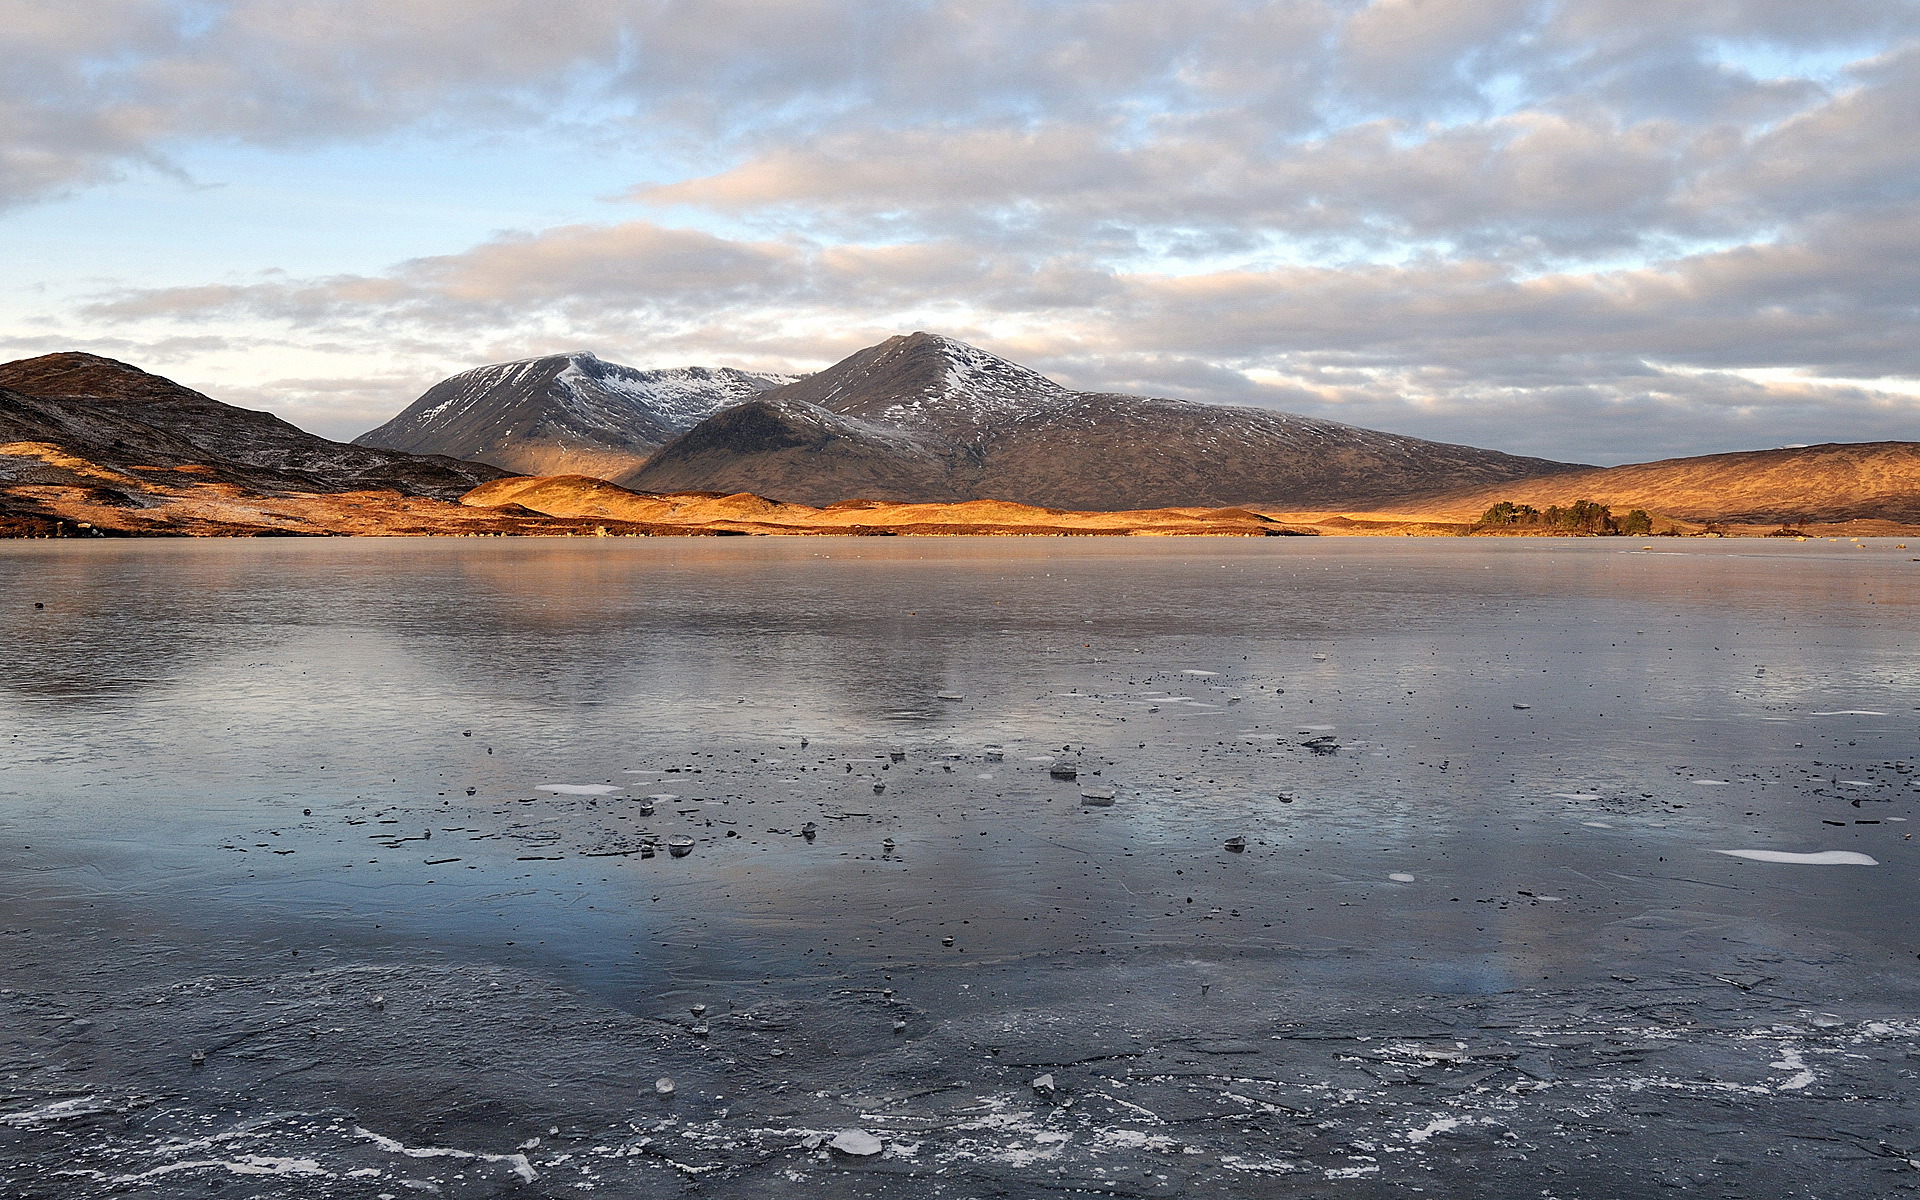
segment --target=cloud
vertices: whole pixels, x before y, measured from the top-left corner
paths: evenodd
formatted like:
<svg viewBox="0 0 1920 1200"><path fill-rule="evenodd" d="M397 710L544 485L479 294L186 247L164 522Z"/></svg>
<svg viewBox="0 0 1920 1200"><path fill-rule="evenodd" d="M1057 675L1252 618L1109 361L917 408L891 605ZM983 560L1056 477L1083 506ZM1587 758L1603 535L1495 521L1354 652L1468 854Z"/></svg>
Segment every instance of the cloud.
<svg viewBox="0 0 1920 1200"><path fill-rule="evenodd" d="M90 314L101 321L207 327L260 321L342 343L407 336L424 347L534 345L526 353L587 344L660 366L672 355L691 361L807 369L895 332L926 325L974 339L1096 389L1166 389L1185 397L1278 405L1458 441L1477 430L1496 444L1573 458L1731 448L1757 440L1826 440L1815 425L1866 437L1894 435L1920 411L1896 392L1817 380L1920 377L1920 353L1906 334L1910 298L1920 285L1920 215L1883 213L1828 221L1810 239L1708 252L1632 269L1531 275L1498 260L1454 258L1360 267L1282 266L1178 275L1117 269L1092 260L984 252L962 241L881 246L744 241L640 222L508 237L457 255L408 262L387 275L136 292L101 299Z"/></svg>
<svg viewBox="0 0 1920 1200"><path fill-rule="evenodd" d="M587 346L626 360L808 368L908 327L936 327L1050 368L1074 383L1278 405L1400 429L1587 459L1910 432L1920 360L1911 336L1920 257L1920 9L1899 0L1716 0L1652 7L1634 0L1106 0L887 0L17 0L0 30L0 205L43 203L133 171L175 171L196 146L274 151L531 137L646 163L619 220L528 228L371 272L290 279L258 267L184 287L116 286L60 313L39 309L29 339L148 348L333 428L474 361Z"/></svg>

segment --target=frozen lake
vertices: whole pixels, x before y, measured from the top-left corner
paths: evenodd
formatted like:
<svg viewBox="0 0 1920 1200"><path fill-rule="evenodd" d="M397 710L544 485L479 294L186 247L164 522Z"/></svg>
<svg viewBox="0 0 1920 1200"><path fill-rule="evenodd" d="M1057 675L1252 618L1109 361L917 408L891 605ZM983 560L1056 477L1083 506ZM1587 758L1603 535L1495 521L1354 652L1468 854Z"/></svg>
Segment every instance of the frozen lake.
<svg viewBox="0 0 1920 1200"><path fill-rule="evenodd" d="M0 542L0 1171L19 1195L473 1196L656 1195L984 1196L1057 1194L1291 1196L1878 1196L1919 1185L1920 949L1913 817L1920 804L1920 554L1889 542L1580 539L804 539Z"/></svg>

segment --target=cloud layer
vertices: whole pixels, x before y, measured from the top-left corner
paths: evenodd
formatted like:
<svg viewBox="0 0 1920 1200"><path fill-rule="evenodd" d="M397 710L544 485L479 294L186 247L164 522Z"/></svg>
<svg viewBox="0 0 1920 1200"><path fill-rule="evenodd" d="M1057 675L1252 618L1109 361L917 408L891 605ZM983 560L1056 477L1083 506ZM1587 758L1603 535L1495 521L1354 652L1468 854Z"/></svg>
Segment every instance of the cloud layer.
<svg viewBox="0 0 1920 1200"><path fill-rule="evenodd" d="M1913 336L1920 269L1920 10L1900 0L1710 0L1655 9L1625 0L1192 0L1188 3L810 0L393 0L29 3L0 27L0 51L24 69L0 79L0 204L56 204L94 183L167 170L192 147L220 144L281 156L393 141L456 146L505 132L643 150L658 167L605 222L525 230L372 274L291 280L259 270L180 289L123 281L7 340L142 347L335 435L375 423L438 373L494 357L586 346L643 365L692 360L802 369L908 327L935 327L1034 363L1075 384L1289 408L1414 433L1578 460L1607 462L1787 442L1917 436L1920 360Z"/></svg>

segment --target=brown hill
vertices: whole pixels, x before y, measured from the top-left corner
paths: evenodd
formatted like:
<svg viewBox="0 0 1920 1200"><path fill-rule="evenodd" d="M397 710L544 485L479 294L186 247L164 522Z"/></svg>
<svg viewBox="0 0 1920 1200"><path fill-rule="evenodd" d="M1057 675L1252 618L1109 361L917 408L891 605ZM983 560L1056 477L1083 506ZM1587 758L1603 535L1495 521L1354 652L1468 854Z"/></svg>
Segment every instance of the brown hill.
<svg viewBox="0 0 1920 1200"><path fill-rule="evenodd" d="M555 524L544 515L498 512L485 522L449 500L502 473L480 464L349 446L309 434L269 414L231 406L124 363L88 354L64 353L0 364L0 536L62 536L78 532L159 535L439 532L462 526L475 532L516 532Z"/></svg>
<svg viewBox="0 0 1920 1200"><path fill-rule="evenodd" d="M712 531L763 534L1028 535L1148 535L1287 536L1312 532L1265 515L1241 509L1174 508L1139 511L1071 511L986 499L947 503L901 503L858 499L817 507L776 501L748 493L637 493L597 478L575 475L501 480L474 489L461 503L480 508L510 505L565 518L695 526Z"/></svg>
<svg viewBox="0 0 1920 1200"><path fill-rule="evenodd" d="M1529 480L1408 497L1382 506L1396 512L1467 522L1503 499L1540 508L1586 499L1611 506L1616 515L1635 508L1686 521L1757 525L1823 525L1868 519L1920 525L1920 442L1876 442L1811 446L1721 454L1577 471Z"/></svg>
<svg viewBox="0 0 1920 1200"><path fill-rule="evenodd" d="M91 354L61 353L0 364L0 443L52 444L67 457L138 477L194 466L203 478L272 492L319 493L375 488L451 499L504 472L486 465L337 443L304 431L268 413L235 407L131 365ZM57 482L64 469L43 458L38 468L26 468L39 483Z"/></svg>

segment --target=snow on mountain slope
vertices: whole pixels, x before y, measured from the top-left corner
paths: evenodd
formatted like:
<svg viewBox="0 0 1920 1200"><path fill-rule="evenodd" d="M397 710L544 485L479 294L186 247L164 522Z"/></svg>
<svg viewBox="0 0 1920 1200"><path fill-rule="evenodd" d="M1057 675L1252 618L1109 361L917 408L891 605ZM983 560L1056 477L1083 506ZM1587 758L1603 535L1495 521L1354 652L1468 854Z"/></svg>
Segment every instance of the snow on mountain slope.
<svg viewBox="0 0 1920 1200"><path fill-rule="evenodd" d="M393 419L356 439L355 443L481 461L526 474L580 473L607 476L636 468L673 437L724 408L793 381L794 377L720 368L634 369L582 352L490 365L463 372L436 384Z"/></svg>
<svg viewBox="0 0 1920 1200"><path fill-rule="evenodd" d="M961 444L974 443L996 427L1071 403L1072 393L1034 371L941 334L917 333L891 338L782 389L780 395L816 405L848 417L891 424Z"/></svg>

